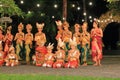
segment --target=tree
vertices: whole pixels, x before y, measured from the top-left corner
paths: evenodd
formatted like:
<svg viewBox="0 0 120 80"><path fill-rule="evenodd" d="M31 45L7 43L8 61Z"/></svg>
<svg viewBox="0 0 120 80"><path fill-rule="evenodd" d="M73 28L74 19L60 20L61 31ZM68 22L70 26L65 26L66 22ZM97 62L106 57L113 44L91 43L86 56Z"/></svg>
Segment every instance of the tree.
<svg viewBox="0 0 120 80"><path fill-rule="evenodd" d="M10 16L14 15L18 15L19 16L23 14L22 10L16 5L14 0L0 0L0 10L1 16L4 16L6 14Z"/></svg>

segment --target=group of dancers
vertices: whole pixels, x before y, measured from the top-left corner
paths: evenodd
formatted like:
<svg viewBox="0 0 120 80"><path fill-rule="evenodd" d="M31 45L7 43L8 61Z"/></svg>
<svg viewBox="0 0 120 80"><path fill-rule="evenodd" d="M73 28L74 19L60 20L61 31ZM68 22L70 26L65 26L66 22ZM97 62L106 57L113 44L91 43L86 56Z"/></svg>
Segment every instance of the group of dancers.
<svg viewBox="0 0 120 80"><path fill-rule="evenodd" d="M80 66L81 65L85 66L89 65L87 63L88 55L91 54L93 62L94 60L94 66L99 66L101 65L102 53L102 40L103 34L102 29L98 27L98 22L96 21L93 22L93 28L90 33L87 30L88 25L87 22L85 22L81 25L76 23L74 26L74 33L72 33L69 29L69 23L66 21L63 22L59 20L55 22L58 29L56 37L57 43L57 50L54 52L53 53L54 43L49 43L46 47L45 43L47 42L45 33L43 32L42 31L44 27L44 23L40 23L36 22L36 26L38 31L34 36L31 32L32 28L32 25L27 23L26 28L27 33L25 35L23 31L24 26L21 22L18 26L18 31L14 37L11 33L12 28L11 26L7 27L6 33L4 36L3 33L2 27L0 27L0 66L4 65L5 64L7 66L13 66L18 65L20 64L20 60L22 60L23 48L26 48L24 49L25 55L25 59L27 64L30 64L31 61L30 58L31 49L33 48L33 40L35 43L35 53L32 57L32 63L37 66L47 67L60 68L62 67L67 68L76 68ZM17 42L16 43L15 46L13 46L13 41ZM82 32L79 31L82 30Z"/></svg>

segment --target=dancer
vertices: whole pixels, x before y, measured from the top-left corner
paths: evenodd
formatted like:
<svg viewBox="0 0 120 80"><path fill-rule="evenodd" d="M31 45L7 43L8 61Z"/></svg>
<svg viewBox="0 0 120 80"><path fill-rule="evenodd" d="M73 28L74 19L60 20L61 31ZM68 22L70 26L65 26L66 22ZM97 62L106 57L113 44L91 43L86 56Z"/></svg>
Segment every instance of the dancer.
<svg viewBox="0 0 120 80"><path fill-rule="evenodd" d="M36 53L33 57L33 59L36 64L36 66L42 66L42 65L44 61L45 54L47 54L47 50L45 46L44 46L46 42L46 38L45 33L42 32L44 25L44 23L41 24L37 23L36 24L38 31L35 35L35 49Z"/></svg>
<svg viewBox="0 0 120 80"><path fill-rule="evenodd" d="M66 46L65 45L66 50L66 54L67 56L67 52L70 48L69 45L69 41L72 37L72 33L69 29L69 24L66 20L64 23L63 21L63 28L64 28L62 40L64 41Z"/></svg>
<svg viewBox="0 0 120 80"><path fill-rule="evenodd" d="M0 65L1 67L4 63L4 54L2 45L0 43Z"/></svg>
<svg viewBox="0 0 120 80"><path fill-rule="evenodd" d="M99 22L95 21L93 23L93 29L91 31L92 44L91 42L92 46L92 58L95 63L94 65L96 66L100 66L101 65L102 53L102 41L103 33L102 29L98 27L98 23Z"/></svg>
<svg viewBox="0 0 120 80"><path fill-rule="evenodd" d="M59 20L54 22L56 23L58 29L56 39L57 41L60 37L62 40L63 33L63 29L62 22Z"/></svg>
<svg viewBox="0 0 120 80"><path fill-rule="evenodd" d="M13 35L11 34L12 26L9 26L7 29L6 36L5 34L4 40L5 44L4 48L5 56L3 57L6 57L8 53L9 49L12 44L13 39Z"/></svg>
<svg viewBox="0 0 120 80"><path fill-rule="evenodd" d="M3 30L2 26L0 26L0 44L4 45L2 43L4 39Z"/></svg>
<svg viewBox="0 0 120 80"><path fill-rule="evenodd" d="M90 47L90 35L88 31L87 32L87 27L88 25L85 21L82 26L81 40L82 45L81 54L81 63L83 66L87 66L87 61L89 53Z"/></svg>
<svg viewBox="0 0 120 80"><path fill-rule="evenodd" d="M18 61L18 57L15 53L14 47L12 45L9 49L8 55L7 56L5 60L6 64L6 66L13 66L11 67L18 65L19 64Z"/></svg>
<svg viewBox="0 0 120 80"><path fill-rule="evenodd" d="M21 59L24 58L23 53L24 49L23 51L24 47L23 45L24 37L24 33L22 32L23 28L24 27L22 23L21 22L18 26L18 31L15 36L14 40L16 41L16 53L18 57L19 60L23 60Z"/></svg>
<svg viewBox="0 0 120 80"><path fill-rule="evenodd" d="M26 26L27 34L25 34L25 46L26 56L26 60L27 64L30 64L30 54L32 46L33 36L33 34L31 32L32 28L31 24L27 24Z"/></svg>
<svg viewBox="0 0 120 80"><path fill-rule="evenodd" d="M65 60L65 50L64 52L65 45L63 41L59 38L58 43L57 50L54 56L55 56L55 63L53 64L53 68L60 68L64 66Z"/></svg>
<svg viewBox="0 0 120 80"><path fill-rule="evenodd" d="M81 36L80 29L80 25L78 24L76 24L74 25L75 31L73 35L73 37L77 38L76 39L77 45L77 47L79 50L80 52L81 46Z"/></svg>
<svg viewBox="0 0 120 80"><path fill-rule="evenodd" d="M42 66L45 67L52 67L54 62L54 54L52 52L53 46L54 45L49 43L49 45L47 47L47 54L45 56L45 60Z"/></svg>
<svg viewBox="0 0 120 80"><path fill-rule="evenodd" d="M65 65L64 67L67 68L77 68L79 65L79 59L80 53L78 49L77 48L77 44L75 36L72 41L72 39L70 39L70 48L71 48L68 52L68 59L67 57L68 61Z"/></svg>

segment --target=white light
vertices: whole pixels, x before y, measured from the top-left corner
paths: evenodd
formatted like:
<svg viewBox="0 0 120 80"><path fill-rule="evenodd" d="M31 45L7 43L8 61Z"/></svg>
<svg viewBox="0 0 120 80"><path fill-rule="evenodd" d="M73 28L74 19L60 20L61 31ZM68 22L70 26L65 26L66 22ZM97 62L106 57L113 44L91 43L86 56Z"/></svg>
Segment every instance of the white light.
<svg viewBox="0 0 120 80"><path fill-rule="evenodd" d="M91 17L93 16L89 16L89 19L93 18Z"/></svg>
<svg viewBox="0 0 120 80"><path fill-rule="evenodd" d="M80 10L80 7L77 7L77 10Z"/></svg>
<svg viewBox="0 0 120 80"><path fill-rule="evenodd" d="M90 7L92 5L94 4L91 2L89 2Z"/></svg>
<svg viewBox="0 0 120 80"><path fill-rule="evenodd" d="M101 21L102 23L104 22L102 21Z"/></svg>
<svg viewBox="0 0 120 80"><path fill-rule="evenodd" d="M111 21L114 22L113 18Z"/></svg>
<svg viewBox="0 0 120 80"><path fill-rule="evenodd" d="M55 18L53 15L52 18Z"/></svg>
<svg viewBox="0 0 120 80"><path fill-rule="evenodd" d="M87 15L85 11L83 14L85 17Z"/></svg>
<svg viewBox="0 0 120 80"><path fill-rule="evenodd" d="M98 19L94 18L94 22L95 21Z"/></svg>
<svg viewBox="0 0 120 80"><path fill-rule="evenodd" d="M64 16L63 19L64 20L65 20Z"/></svg>
<svg viewBox="0 0 120 80"><path fill-rule="evenodd" d="M84 22L84 19L82 19L82 22Z"/></svg>
<svg viewBox="0 0 120 80"><path fill-rule="evenodd" d="M100 22L100 20L97 21Z"/></svg>
<svg viewBox="0 0 120 80"><path fill-rule="evenodd" d="M90 22L93 22L93 20L90 20Z"/></svg>
<svg viewBox="0 0 120 80"><path fill-rule="evenodd" d="M24 2L25 1L21 0L20 3L23 4Z"/></svg>
<svg viewBox="0 0 120 80"><path fill-rule="evenodd" d="M59 6L56 4L55 3L54 8L57 8Z"/></svg>
<svg viewBox="0 0 120 80"><path fill-rule="evenodd" d="M37 7L40 7L40 4L37 4Z"/></svg>
<svg viewBox="0 0 120 80"><path fill-rule="evenodd" d="M30 12L32 11L28 11L28 14L32 13Z"/></svg>
<svg viewBox="0 0 120 80"><path fill-rule="evenodd" d="M72 7L75 7L75 4L72 4Z"/></svg>

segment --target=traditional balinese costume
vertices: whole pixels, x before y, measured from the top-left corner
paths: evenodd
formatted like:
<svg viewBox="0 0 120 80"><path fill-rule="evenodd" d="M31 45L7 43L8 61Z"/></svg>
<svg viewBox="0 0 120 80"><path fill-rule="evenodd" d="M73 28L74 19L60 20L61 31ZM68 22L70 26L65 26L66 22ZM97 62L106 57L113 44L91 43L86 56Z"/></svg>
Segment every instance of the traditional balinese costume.
<svg viewBox="0 0 120 80"><path fill-rule="evenodd" d="M2 50L2 45L0 43L0 65L1 67L4 63L4 52Z"/></svg>
<svg viewBox="0 0 120 80"><path fill-rule="evenodd" d="M66 50L66 55L67 53L67 52L70 48L69 45L69 41L72 37L72 33L73 32L69 31L68 27L69 29L69 23L65 21L64 23L63 21L63 28L64 28L62 40L65 42L66 48L65 46Z"/></svg>
<svg viewBox="0 0 120 80"><path fill-rule="evenodd" d="M67 57L68 61L64 66L66 68L77 68L79 65L79 59L80 53L78 49L77 50L77 46L76 39L74 37L72 41L72 39L70 39L70 44L71 48L68 52L68 59Z"/></svg>
<svg viewBox="0 0 120 80"><path fill-rule="evenodd" d="M83 32L81 34L81 46L82 44L81 53L81 64L83 64L83 66L87 66L87 61L90 51L90 35L87 31L87 23L83 23L82 30Z"/></svg>
<svg viewBox="0 0 120 80"><path fill-rule="evenodd" d="M10 26L7 28L7 32L4 38L5 45L4 46L5 58L7 56L9 49L12 44L13 36L11 33L12 26Z"/></svg>
<svg viewBox="0 0 120 80"><path fill-rule="evenodd" d="M31 24L27 24L26 27L28 33L26 34L25 35L25 45L26 57L26 61L28 65L30 62L30 54L32 46L33 36L33 34L31 32L32 28Z"/></svg>
<svg viewBox="0 0 120 80"><path fill-rule="evenodd" d="M45 60L42 66L45 67L52 67L54 62L54 54L52 52L53 46L54 45L49 43L49 45L47 47L47 54L45 56Z"/></svg>
<svg viewBox="0 0 120 80"><path fill-rule="evenodd" d="M36 64L36 66L42 66L42 65L44 61L45 54L47 54L47 50L45 46L44 45L46 42L46 37L44 33L43 34L42 30L44 26L44 23L40 24L36 23L36 25L38 29L38 31L35 35L35 40L36 44L35 49L35 55L33 57L33 62L37 63ZM39 33L39 28L41 30Z"/></svg>
<svg viewBox="0 0 120 80"><path fill-rule="evenodd" d="M53 65L53 68L59 68L64 67L65 59L65 50L64 52L65 45L63 41L59 38L57 47L58 49L55 54L55 61Z"/></svg>
<svg viewBox="0 0 120 80"><path fill-rule="evenodd" d="M92 44L92 57L93 61L97 62L97 61L102 59L102 37L97 34L100 34L100 29L97 30L95 31L96 30L92 31L91 30L92 41L91 46Z"/></svg>
<svg viewBox="0 0 120 80"><path fill-rule="evenodd" d="M59 19L58 21L55 21L55 22L57 26L58 30L56 38L57 41L60 37L61 40L63 35L63 30L62 23Z"/></svg>
<svg viewBox="0 0 120 80"><path fill-rule="evenodd" d="M73 37L77 38L76 39L77 44L77 48L79 49L80 52L81 46L81 33L79 32L80 30L80 25L78 24L76 24L74 25L75 29L75 34L74 32Z"/></svg>
<svg viewBox="0 0 120 80"><path fill-rule="evenodd" d="M24 37L24 33L22 32L23 28L23 24L21 22L18 26L18 33L16 33L14 41L15 39L16 41L16 53L18 57L19 60L21 60L25 58L24 51L24 43L23 45Z"/></svg>
<svg viewBox="0 0 120 80"><path fill-rule="evenodd" d="M6 66L14 66L18 65L18 57L15 53L14 47L12 45L9 49L8 55L7 56L5 60L6 64Z"/></svg>
<svg viewBox="0 0 120 80"><path fill-rule="evenodd" d="M2 44L4 39L4 35L1 33L3 33L3 29L1 25L0 27L0 45L4 46L2 45L4 44Z"/></svg>

